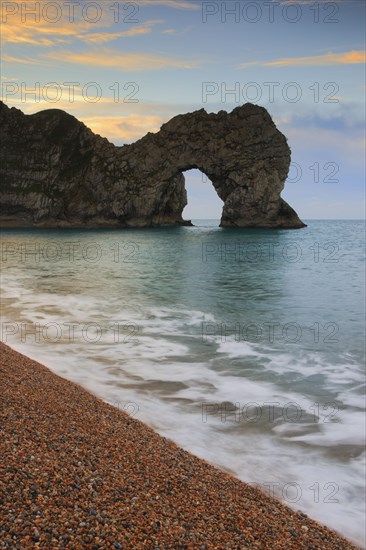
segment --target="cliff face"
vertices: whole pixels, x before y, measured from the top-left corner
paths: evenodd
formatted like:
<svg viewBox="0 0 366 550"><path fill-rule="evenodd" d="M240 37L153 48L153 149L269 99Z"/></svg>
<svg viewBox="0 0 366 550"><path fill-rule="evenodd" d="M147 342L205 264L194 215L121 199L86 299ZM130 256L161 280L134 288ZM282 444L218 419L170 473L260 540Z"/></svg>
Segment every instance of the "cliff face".
<svg viewBox="0 0 366 550"><path fill-rule="evenodd" d="M224 202L221 227L273 227L296 228L305 226L294 211L280 196L290 166L290 151L285 137L278 131L269 114L264 108L249 104L236 108L230 113L207 114L204 109L175 117L167 123L155 134L150 133L133 144L117 147L95 134L77 119L61 110L46 110L33 115L27 115L0 102L0 147L1 217L3 225L56 227L69 226L151 226L165 224L184 224L182 212L187 203L183 171L198 167L212 182L218 195Z"/></svg>

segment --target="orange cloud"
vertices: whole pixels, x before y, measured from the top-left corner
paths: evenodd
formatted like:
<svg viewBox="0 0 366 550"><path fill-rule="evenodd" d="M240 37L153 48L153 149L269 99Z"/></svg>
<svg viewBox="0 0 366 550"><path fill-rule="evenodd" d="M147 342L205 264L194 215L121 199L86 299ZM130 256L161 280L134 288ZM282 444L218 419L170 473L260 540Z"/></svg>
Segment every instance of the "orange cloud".
<svg viewBox="0 0 366 550"><path fill-rule="evenodd" d="M103 98L95 104L89 104L80 96L75 95L75 103L70 103L67 101L62 100L55 103L51 103L44 100L36 101L31 97L25 101L20 98L18 93L18 97L11 98L6 102L9 107L15 106L27 114L31 114L41 111L51 109L61 109L75 116L93 131L93 132L109 139L112 143L121 144L133 142L144 136L149 132L157 132L165 121L169 119L173 115L153 115L134 112L120 116L111 115L103 116L94 116L91 114L96 108L96 104L104 113L106 108L110 107L112 111L116 109L116 103L110 98ZM154 109L151 107L150 112Z"/></svg>
<svg viewBox="0 0 366 550"><path fill-rule="evenodd" d="M50 59L68 63L80 64L84 66L89 65L107 68L122 69L128 71L151 70L157 70L171 68L189 69L198 67L201 61L195 60L184 60L151 54L139 53L132 53L128 52L124 53L107 48L80 53L68 51L61 52L61 51L49 53L46 57Z"/></svg>
<svg viewBox="0 0 366 550"><path fill-rule="evenodd" d="M64 43L68 41L57 35L65 36L74 34L69 30L60 28L60 27L52 29L44 25L37 26L33 24L28 26L17 21L13 21L10 23L2 23L2 40L3 44L9 43L24 44L30 44L38 46L51 46L56 43Z"/></svg>
<svg viewBox="0 0 366 550"><path fill-rule="evenodd" d="M146 26L144 27L136 27L124 32L116 33L96 33L84 34L77 37L87 43L104 43L112 41L117 39L121 37L125 37L136 36L149 33L151 32L151 27Z"/></svg>
<svg viewBox="0 0 366 550"><path fill-rule="evenodd" d="M265 66L278 66L301 65L321 65L344 64L354 64L365 63L366 57L366 53L363 51L353 51L339 54L328 53L324 55L293 58L285 58L277 61L266 63Z"/></svg>
<svg viewBox="0 0 366 550"><path fill-rule="evenodd" d="M92 32L96 26L83 21L65 22L60 22L52 26L48 23L42 20L37 22L29 20L26 24L17 19L13 20L9 20L7 23L3 24L2 35L3 44L8 43L29 44L47 47L64 43L70 43L79 40L85 43L104 43L112 41L122 37L133 37L150 33L154 25L162 22L159 20L148 21L139 26L134 26L125 31L119 32ZM103 26L108 26L113 23L110 21Z"/></svg>
<svg viewBox="0 0 366 550"><path fill-rule="evenodd" d="M61 43L69 42L95 28L95 26L85 21L76 19L70 22L65 12L60 20L52 23L42 16L43 1L33 4L39 8L34 17L29 13L23 21L21 15L25 16L22 10L22 5L14 3L15 7L18 5L18 9L14 14L5 12L2 15L2 40L3 44L7 43L30 44L40 46L50 46ZM110 26L112 22L108 13L108 20L98 25L100 27Z"/></svg>
<svg viewBox="0 0 366 550"><path fill-rule="evenodd" d="M81 119L92 131L104 137L107 137L110 141L115 142L123 143L135 141L144 136L148 132L155 132L159 130L164 121L163 117L157 116L147 116L135 114L120 117L116 116L98 117L85 117Z"/></svg>
<svg viewBox="0 0 366 550"><path fill-rule="evenodd" d="M36 2L27 0L22 2L8 2L9 6L4 6L1 14L2 20L2 43L30 44L40 46L47 47L64 43L69 43L80 40L86 43L105 43L123 37L131 37L149 33L154 25L164 22L160 20L145 21L140 24L132 24L123 26L125 30L121 30L120 25L116 32L99 32L103 28L113 27L115 14L112 8L113 2L98 3L100 12L95 22L86 19L81 4L77 3L71 8L71 3L60 3L43 0ZM140 19L136 16L134 20L138 23Z"/></svg>
<svg viewBox="0 0 366 550"><path fill-rule="evenodd" d="M348 52L336 54L331 53L315 56L285 58L274 61L266 62L251 62L240 64L238 68L243 68L256 65L261 66L277 67L286 66L315 66L339 64L356 64L365 63L366 59L366 51L355 50Z"/></svg>
<svg viewBox="0 0 366 550"><path fill-rule="evenodd" d="M40 63L40 61L36 61L32 59L28 58L21 58L12 56L5 54L2 56L4 61L11 63L20 63L34 65L39 65Z"/></svg>

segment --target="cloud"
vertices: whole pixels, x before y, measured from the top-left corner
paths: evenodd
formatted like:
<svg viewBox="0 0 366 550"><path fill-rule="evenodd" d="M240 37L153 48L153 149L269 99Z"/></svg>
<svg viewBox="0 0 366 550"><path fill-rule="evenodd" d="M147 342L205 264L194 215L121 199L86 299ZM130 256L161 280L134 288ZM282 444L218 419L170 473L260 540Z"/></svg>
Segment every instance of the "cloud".
<svg viewBox="0 0 366 550"><path fill-rule="evenodd" d="M85 116L89 115L96 110L96 104L103 105L103 111L106 109L116 110L116 103L113 98L100 98L95 102L87 101L76 85L72 95L69 89L60 87L61 92L59 100L57 97L56 92L53 88L46 92L39 88L32 87L22 89L21 85L14 85L17 86L16 90L3 90L3 94L0 98L10 107L15 106L21 110L26 114L33 114L42 110L55 109L63 110L81 119L81 113L87 113Z"/></svg>
<svg viewBox="0 0 366 550"><path fill-rule="evenodd" d="M174 28L166 28L161 31L161 34L172 35L183 35L189 33L192 29L191 25L178 30Z"/></svg>
<svg viewBox="0 0 366 550"><path fill-rule="evenodd" d="M150 32L152 22L144 22L137 28L134 23L139 23L139 7L160 6L183 10L196 10L201 8L200 4L186 0L138 0L138 2L130 2L131 7L135 9L134 15L126 13L116 10L116 2L93 3L99 6L100 13L89 14L90 19L85 18L84 8L80 2L73 4L69 2L50 2L46 0L38 0L38 2L30 2L31 6L27 7L27 2L7 2L2 11L2 43L29 44L46 47L62 43L75 41L75 39L87 42L105 42L122 37L136 36ZM129 30L115 33L102 33L93 31L105 27L110 27L122 21L133 26ZM128 3L122 7L127 9ZM93 16L98 18L93 22ZM121 20L116 21L116 17Z"/></svg>
<svg viewBox="0 0 366 550"><path fill-rule="evenodd" d="M189 10L197 10L201 9L201 4L192 1L180 0L138 0L139 5L151 6L158 5L162 6L176 9Z"/></svg>
<svg viewBox="0 0 366 550"><path fill-rule="evenodd" d="M198 60L185 60L169 57L144 53L134 53L128 52L124 53L108 48L78 53L69 51L61 51L48 53L46 58L62 62L79 64L84 66L91 65L96 67L111 68L129 71L154 70L158 70L170 68L189 69L198 67L202 62Z"/></svg>
<svg viewBox="0 0 366 550"><path fill-rule="evenodd" d="M112 41L117 39L121 37L127 37L136 36L144 34L147 34L151 32L151 26L146 26L142 27L136 27L124 32L116 33L98 33L84 34L77 37L86 43L104 43Z"/></svg>
<svg viewBox="0 0 366 550"><path fill-rule="evenodd" d="M22 21L19 13L11 17L7 16L6 20L2 22L2 40L3 44L9 43L20 44L29 44L37 46L49 47L56 44L72 42L77 38L81 38L85 35L96 26L82 20L75 20L71 22L65 16L55 23L51 23L42 17L32 18L27 17L26 21ZM98 25L100 27L112 25L112 21L110 20Z"/></svg>
<svg viewBox="0 0 366 550"><path fill-rule="evenodd" d="M5 54L1 57L3 57L3 61L5 61L9 63L18 63L34 65L39 65L41 61L37 61L33 59L27 58L21 58Z"/></svg>
<svg viewBox="0 0 366 550"><path fill-rule="evenodd" d="M62 109L80 119L100 117L114 117L118 116L123 117L133 114L143 117L155 115L165 122L169 121L173 116L201 108L201 103L194 104L190 103L176 103L140 101L137 103L132 103L124 102L121 97L118 102L114 97L101 97L95 102L87 101L83 92L82 86L75 86L75 93L73 94L69 86L64 86L60 83L62 90L62 95L58 101L51 101L43 96L41 82L41 96L40 101L35 101L34 94L28 94L26 102L21 99L21 88L18 83L18 87L14 93L9 92L8 97L3 97L3 99L9 107L14 106L20 108L25 114L33 114L41 110L48 109ZM50 99L55 96L55 92L51 89L47 94Z"/></svg>
<svg viewBox="0 0 366 550"><path fill-rule="evenodd" d="M91 12L85 11L85 7L79 3L40 0L36 2L28 2L32 5L27 6L27 2L8 2L2 11L2 43L24 44L45 47L74 42L78 40L88 43L104 43L123 37L132 37L149 33L153 25L164 22L160 20L155 20L140 22L138 17L129 20L131 14L125 13L121 10L116 12L116 7L114 2L93 3L96 7L92 8ZM139 0L139 4L131 2L131 7L135 9L138 16L138 8L140 4L148 5L154 0ZM100 32L104 28L110 28L123 21L123 31L119 24L116 32ZM176 7L186 8L187 2L178 2ZM168 4L172 0L166 0ZM116 16L119 20L115 20Z"/></svg>
<svg viewBox="0 0 366 550"><path fill-rule="evenodd" d="M155 116L131 114L126 116L90 117L82 117L81 120L95 133L107 138L114 143L123 143L135 141L150 132L157 132L160 128L164 121L163 117L159 116Z"/></svg>
<svg viewBox="0 0 366 550"><path fill-rule="evenodd" d="M240 64L238 68L243 68L256 65L259 66L275 67L294 66L320 66L325 65L346 64L344 65L365 63L366 59L366 51L354 50L353 51L342 53L329 53L321 55L301 57L283 58L275 61L263 62L249 62Z"/></svg>
<svg viewBox="0 0 366 550"><path fill-rule="evenodd" d="M119 145L133 142L143 137L149 132L157 132L165 121L171 119L174 113L154 115L149 114L155 110L152 106L144 112L128 112L130 105L123 105L126 114L119 115L103 115L95 116L92 112L115 112L117 107L120 112L122 106L117 106L112 98L102 98L96 103L88 103L81 95L76 93L74 97L75 101L72 103L66 100L60 100L56 102L50 102L43 99L36 101L33 93L26 101L18 95L17 97L11 97L6 100L6 104L10 107L16 107L26 114L32 114L42 111L52 109L61 109L73 115L81 121L95 133L107 138L113 143ZM133 105L134 111L139 109L139 105Z"/></svg>
<svg viewBox="0 0 366 550"><path fill-rule="evenodd" d="M293 58L286 58L264 64L267 66L278 66L301 65L322 65L345 64L354 64L365 63L366 57L366 52L362 51L354 51L337 54L330 53L318 56L312 56Z"/></svg>
<svg viewBox="0 0 366 550"><path fill-rule="evenodd" d="M2 29L2 41L3 45L7 43L22 44L31 44L37 46L42 46L46 47L54 45L56 43L64 43L68 41L56 35L60 34L63 36L68 34L72 36L72 31L68 32L59 28L57 29L51 29L47 27L38 27L33 26L29 27L23 24L19 23L19 25L13 22L12 24L3 24ZM41 36L43 35L50 35L48 36Z"/></svg>
<svg viewBox="0 0 366 550"><path fill-rule="evenodd" d="M113 23L110 14L106 18L96 24L89 23L83 20L76 20L71 22L64 18L55 24L51 24L44 19L35 20L27 19L25 23L19 18L8 18L7 22L3 24L2 33L2 38L3 44L9 43L20 44L29 44L37 46L46 47L74 42L78 40L87 43L104 43L125 37L133 37L150 33L154 25L164 22L161 20L153 20L147 21L138 26L135 25L128 29L120 32L95 32L95 28L110 27Z"/></svg>
<svg viewBox="0 0 366 550"><path fill-rule="evenodd" d="M293 126L286 128L286 133L290 141L296 141L301 143L302 148L306 147L307 149L316 150L319 156L321 150L331 151L333 156L331 160L337 160L342 156L343 160L346 157L353 160L350 162L356 162L357 158L361 159L366 146L366 141L364 135L360 132L355 132L352 130L346 133L344 130L322 128L317 125L302 128Z"/></svg>

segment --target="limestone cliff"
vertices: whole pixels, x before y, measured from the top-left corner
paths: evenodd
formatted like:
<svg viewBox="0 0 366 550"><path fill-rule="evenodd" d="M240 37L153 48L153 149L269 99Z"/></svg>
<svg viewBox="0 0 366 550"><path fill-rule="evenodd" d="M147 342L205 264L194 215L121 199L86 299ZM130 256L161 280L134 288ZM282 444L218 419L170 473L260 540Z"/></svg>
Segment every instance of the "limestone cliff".
<svg viewBox="0 0 366 550"><path fill-rule="evenodd" d="M82 123L64 111L53 109L27 115L0 102L0 149L1 215L2 225L55 227L106 226L136 227L169 224L185 224L181 214L187 202L183 172L197 167L211 180L224 205L221 221L222 227L271 227L298 228L304 226L294 210L280 197L290 167L290 150L285 137L276 127L267 111L262 107L246 104L228 113L207 114L204 109L175 117L161 127L160 131L154 134L150 133L133 144L116 147L106 139L96 135Z"/></svg>

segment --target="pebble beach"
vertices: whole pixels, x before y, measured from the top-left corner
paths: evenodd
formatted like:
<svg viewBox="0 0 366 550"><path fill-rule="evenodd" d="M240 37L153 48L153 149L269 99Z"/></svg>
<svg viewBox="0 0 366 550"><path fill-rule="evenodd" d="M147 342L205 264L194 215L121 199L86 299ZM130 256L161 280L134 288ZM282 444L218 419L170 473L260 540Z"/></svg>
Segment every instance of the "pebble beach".
<svg viewBox="0 0 366 550"><path fill-rule="evenodd" d="M338 534L267 496L256 488L242 482L187 452L126 413L104 402L76 384L57 376L45 367L1 343L0 380L1 384L0 411L0 548L18 549L39 548L92 549L222 549L346 549L357 548Z"/></svg>

